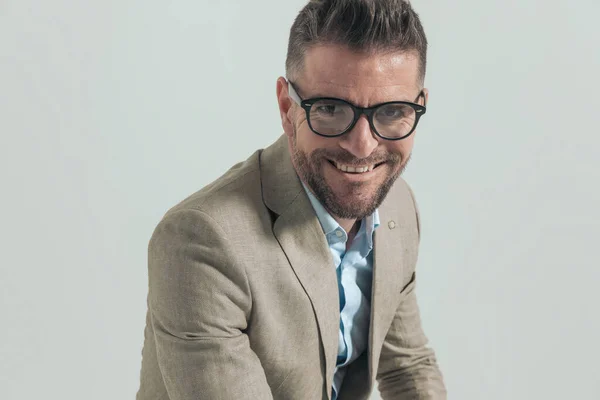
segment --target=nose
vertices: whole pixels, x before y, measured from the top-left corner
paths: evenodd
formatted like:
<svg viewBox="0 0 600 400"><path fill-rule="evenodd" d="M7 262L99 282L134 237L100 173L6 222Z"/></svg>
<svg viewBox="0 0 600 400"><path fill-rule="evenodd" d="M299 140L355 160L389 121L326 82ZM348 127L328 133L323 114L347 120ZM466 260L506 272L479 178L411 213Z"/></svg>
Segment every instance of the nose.
<svg viewBox="0 0 600 400"><path fill-rule="evenodd" d="M342 136L340 143L340 147L341 147L355 156L355 157L360 159L368 157L375 149L379 143L378 139L372 131L366 116L363 114L356 123L351 131Z"/></svg>

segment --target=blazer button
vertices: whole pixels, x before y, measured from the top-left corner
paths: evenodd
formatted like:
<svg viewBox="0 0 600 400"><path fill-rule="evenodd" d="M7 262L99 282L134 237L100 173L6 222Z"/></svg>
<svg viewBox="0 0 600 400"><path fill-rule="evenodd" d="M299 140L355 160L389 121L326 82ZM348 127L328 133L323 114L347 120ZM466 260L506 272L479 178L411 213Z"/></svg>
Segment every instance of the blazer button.
<svg viewBox="0 0 600 400"><path fill-rule="evenodd" d="M389 229L393 229L396 228L396 223L393 221L389 221L388 224Z"/></svg>

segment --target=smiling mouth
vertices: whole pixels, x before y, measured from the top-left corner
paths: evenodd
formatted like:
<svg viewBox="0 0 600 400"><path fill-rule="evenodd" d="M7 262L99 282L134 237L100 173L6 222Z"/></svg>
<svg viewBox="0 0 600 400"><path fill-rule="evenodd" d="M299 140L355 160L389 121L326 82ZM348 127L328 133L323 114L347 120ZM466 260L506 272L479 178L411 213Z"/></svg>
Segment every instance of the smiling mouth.
<svg viewBox="0 0 600 400"><path fill-rule="evenodd" d="M327 160L330 164L340 171L353 174L360 174L370 172L382 165L386 162L382 162L374 164L355 167L350 166L336 162L331 160Z"/></svg>

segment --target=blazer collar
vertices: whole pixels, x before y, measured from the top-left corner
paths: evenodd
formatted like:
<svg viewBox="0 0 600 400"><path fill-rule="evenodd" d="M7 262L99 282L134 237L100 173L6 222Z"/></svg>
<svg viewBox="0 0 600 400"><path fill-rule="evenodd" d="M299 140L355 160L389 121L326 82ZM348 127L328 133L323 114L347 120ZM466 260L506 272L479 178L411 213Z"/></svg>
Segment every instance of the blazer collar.
<svg viewBox="0 0 600 400"><path fill-rule="evenodd" d="M278 215L282 215L303 191L302 184L294 168L288 148L288 140L286 135L281 135L276 142L262 151L260 155L260 170L263 200L266 206L272 211Z"/></svg>

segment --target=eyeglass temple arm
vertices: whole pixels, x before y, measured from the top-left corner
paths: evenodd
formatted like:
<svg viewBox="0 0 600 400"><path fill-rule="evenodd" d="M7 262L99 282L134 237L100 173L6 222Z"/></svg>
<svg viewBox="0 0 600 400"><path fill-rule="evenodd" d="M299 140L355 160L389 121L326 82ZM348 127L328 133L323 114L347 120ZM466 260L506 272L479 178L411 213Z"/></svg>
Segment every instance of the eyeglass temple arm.
<svg viewBox="0 0 600 400"><path fill-rule="evenodd" d="M302 100L301 99L295 89L291 82L288 80L287 79L288 87L288 93L291 99L299 105L301 105Z"/></svg>

